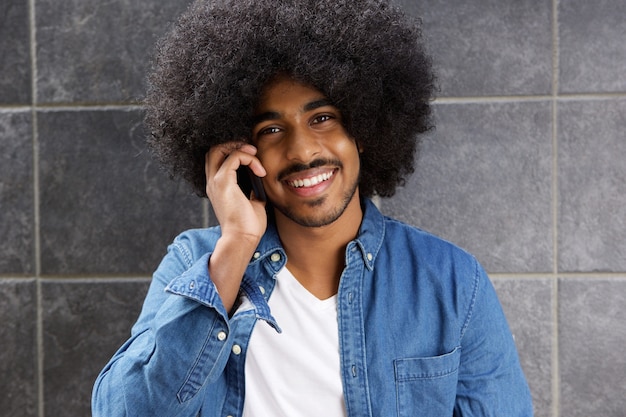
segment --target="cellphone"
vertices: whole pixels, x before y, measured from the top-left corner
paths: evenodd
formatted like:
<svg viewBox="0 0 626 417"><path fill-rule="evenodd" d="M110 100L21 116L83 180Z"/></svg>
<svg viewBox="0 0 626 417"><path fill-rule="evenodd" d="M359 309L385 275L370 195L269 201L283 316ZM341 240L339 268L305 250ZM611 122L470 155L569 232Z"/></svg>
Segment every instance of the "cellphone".
<svg viewBox="0 0 626 417"><path fill-rule="evenodd" d="M254 191L255 198L262 201L266 201L266 197L262 183L260 178L254 174L248 166L242 165L237 171L237 182L245 196L249 198L252 191Z"/></svg>

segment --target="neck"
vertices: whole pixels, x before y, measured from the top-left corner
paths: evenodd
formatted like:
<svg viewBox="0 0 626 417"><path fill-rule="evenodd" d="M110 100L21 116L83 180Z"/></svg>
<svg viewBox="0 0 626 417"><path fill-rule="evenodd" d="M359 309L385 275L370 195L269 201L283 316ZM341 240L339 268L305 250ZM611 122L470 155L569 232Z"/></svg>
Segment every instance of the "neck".
<svg viewBox="0 0 626 417"><path fill-rule="evenodd" d="M337 293L340 277L345 266L345 251L347 244L357 236L363 215L358 196L356 194L341 216L332 223L321 227L310 227L302 226L290 220L280 213L276 212L276 221L277 229L288 259L287 267L301 284L312 294L321 299L325 299Z"/></svg>

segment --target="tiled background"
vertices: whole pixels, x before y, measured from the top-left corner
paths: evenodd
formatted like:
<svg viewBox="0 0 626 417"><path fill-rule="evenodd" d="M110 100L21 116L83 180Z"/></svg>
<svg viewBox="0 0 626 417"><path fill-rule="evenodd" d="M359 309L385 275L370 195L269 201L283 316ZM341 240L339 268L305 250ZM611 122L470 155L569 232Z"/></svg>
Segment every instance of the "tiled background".
<svg viewBox="0 0 626 417"><path fill-rule="evenodd" d="M614 0L396 0L410 12L423 17L424 31L439 74L440 92L435 107L437 129L426 137L415 174L393 199L379 201L384 212L450 239L474 253L490 272L512 326L535 401L536 416L553 417L626 416L626 133L626 1ZM172 238L181 230L211 223L208 204L190 194L186 186L170 181L148 157L143 141L141 100L152 44L187 3L171 0L53 0L3 0L0 6L0 374L0 413L1 417L89 416L89 398L95 375L125 338L138 312L151 274Z"/></svg>

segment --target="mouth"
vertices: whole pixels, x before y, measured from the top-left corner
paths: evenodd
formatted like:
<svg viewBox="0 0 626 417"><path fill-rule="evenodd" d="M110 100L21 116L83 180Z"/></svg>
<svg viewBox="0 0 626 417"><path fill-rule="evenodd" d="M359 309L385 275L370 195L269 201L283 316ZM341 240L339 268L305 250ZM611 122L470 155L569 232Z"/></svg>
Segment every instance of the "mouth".
<svg viewBox="0 0 626 417"><path fill-rule="evenodd" d="M286 181L288 185L296 189L301 188L307 188L316 186L332 178L337 170L331 170L303 178L297 178Z"/></svg>

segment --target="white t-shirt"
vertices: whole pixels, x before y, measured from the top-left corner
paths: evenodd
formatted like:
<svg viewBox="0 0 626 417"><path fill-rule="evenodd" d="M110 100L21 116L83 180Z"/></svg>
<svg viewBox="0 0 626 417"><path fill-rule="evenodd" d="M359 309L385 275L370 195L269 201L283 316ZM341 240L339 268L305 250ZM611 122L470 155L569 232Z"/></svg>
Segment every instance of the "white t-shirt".
<svg viewBox="0 0 626 417"><path fill-rule="evenodd" d="M321 417L346 416L341 379L337 316L337 295L325 300L320 300L303 287L287 269L283 268L278 274L275 288L269 300L270 311L283 331L278 333L263 321L256 324L249 342L245 366L245 396L243 417Z"/></svg>

